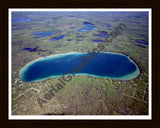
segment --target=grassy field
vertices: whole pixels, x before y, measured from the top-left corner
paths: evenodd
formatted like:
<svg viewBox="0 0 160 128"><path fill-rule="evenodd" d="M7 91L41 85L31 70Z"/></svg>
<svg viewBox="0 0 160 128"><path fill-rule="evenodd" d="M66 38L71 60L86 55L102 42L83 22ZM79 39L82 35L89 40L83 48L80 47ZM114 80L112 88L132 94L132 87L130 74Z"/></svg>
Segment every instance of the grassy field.
<svg viewBox="0 0 160 128"><path fill-rule="evenodd" d="M136 43L136 40L144 40L148 41L148 24L147 13L130 12L126 13L110 13L100 12L98 13L94 12L90 13L70 12L53 13L23 12L14 12L11 17L26 17L32 20L29 22L24 22L12 23L12 96L12 114L15 115L148 115L148 85L149 87L148 78L149 74L148 69L149 68L148 61L148 45ZM48 91L53 86L58 82L58 78L52 78L39 82L24 82L19 77L19 71L28 63L38 58L50 55L72 52L88 52L88 50L92 50L98 43L91 41L94 39L106 39L93 36L93 34L98 34L98 31L105 31L110 33L121 23L125 24L128 27L110 43L105 48L102 52L109 52L120 53L126 55L134 61L138 66L140 70L140 75L135 79L126 81L103 78L88 76L77 76L65 85L66 86L57 93L46 103L44 103L42 109L39 105L37 101L38 98L44 99L44 96ZM74 32L77 30L83 28L83 22L87 21L95 25L99 29L86 32ZM57 34L56 35L52 35L41 38L34 38L32 33L40 31L51 31ZM61 40L53 41L49 41L52 37L63 35L66 36ZM33 48L38 47L38 51L32 52L22 50L27 47ZM104 27L104 24L109 24L111 27ZM84 36L84 38L77 38L77 36Z"/></svg>

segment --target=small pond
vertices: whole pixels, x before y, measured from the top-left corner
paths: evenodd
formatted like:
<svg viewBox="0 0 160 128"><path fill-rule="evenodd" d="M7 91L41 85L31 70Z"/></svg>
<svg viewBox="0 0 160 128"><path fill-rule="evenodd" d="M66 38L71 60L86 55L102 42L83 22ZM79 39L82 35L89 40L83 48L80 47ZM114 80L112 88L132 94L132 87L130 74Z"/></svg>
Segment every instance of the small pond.
<svg viewBox="0 0 160 128"><path fill-rule="evenodd" d="M95 30L99 29L95 27L95 25L89 22L83 22L84 26L84 27L76 31L77 32L86 32L91 30Z"/></svg>
<svg viewBox="0 0 160 128"><path fill-rule="evenodd" d="M56 33L48 31L44 32L36 32L31 34L37 37L33 37L36 38L41 38L52 35L55 35Z"/></svg>

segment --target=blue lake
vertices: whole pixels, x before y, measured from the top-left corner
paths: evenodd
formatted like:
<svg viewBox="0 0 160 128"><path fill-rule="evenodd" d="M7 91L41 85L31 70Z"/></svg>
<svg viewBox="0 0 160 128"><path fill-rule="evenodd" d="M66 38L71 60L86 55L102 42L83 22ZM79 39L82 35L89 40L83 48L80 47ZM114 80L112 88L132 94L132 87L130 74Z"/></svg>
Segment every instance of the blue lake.
<svg viewBox="0 0 160 128"><path fill-rule="evenodd" d="M38 50L38 47L32 48L27 48L29 47L22 49L30 52L34 52Z"/></svg>
<svg viewBox="0 0 160 128"><path fill-rule="evenodd" d="M148 45L148 42L140 40L138 40L135 42L142 44Z"/></svg>
<svg viewBox="0 0 160 128"><path fill-rule="evenodd" d="M53 37L49 40L51 41L55 41L63 39L65 35L62 35L57 37Z"/></svg>
<svg viewBox="0 0 160 128"><path fill-rule="evenodd" d="M32 21L28 18L22 17L15 17L17 18L12 18L12 23L23 22L28 22Z"/></svg>
<svg viewBox="0 0 160 128"><path fill-rule="evenodd" d="M46 32L38 32L32 33L32 35L36 35L37 36L33 38L41 38L52 35L55 35L56 33L48 31Z"/></svg>
<svg viewBox="0 0 160 128"><path fill-rule="evenodd" d="M99 31L99 34L93 34L93 36L97 36L103 38L108 37L106 36L110 36L111 35L107 33L109 32L102 31Z"/></svg>
<svg viewBox="0 0 160 128"><path fill-rule="evenodd" d="M103 42L103 40L95 39L96 40L91 40L94 42Z"/></svg>
<svg viewBox="0 0 160 128"><path fill-rule="evenodd" d="M77 53L79 52L73 53L74 52L71 53L54 55L41 58L33 61L29 63L23 68L21 70L19 75L22 80L28 82L35 82L45 80L49 78L56 77L61 77L64 73L68 74L64 77L75 76L72 74L79 75L88 75L98 77L109 78L123 80L130 80L136 78L139 74L140 73L138 68L136 64L131 60L125 56L120 54L110 53L102 53L104 52L95 55L88 53Z"/></svg>
<svg viewBox="0 0 160 128"><path fill-rule="evenodd" d="M94 24L87 22L83 22L84 26L84 27L74 32L86 32L92 30L97 30L99 28L96 28Z"/></svg>

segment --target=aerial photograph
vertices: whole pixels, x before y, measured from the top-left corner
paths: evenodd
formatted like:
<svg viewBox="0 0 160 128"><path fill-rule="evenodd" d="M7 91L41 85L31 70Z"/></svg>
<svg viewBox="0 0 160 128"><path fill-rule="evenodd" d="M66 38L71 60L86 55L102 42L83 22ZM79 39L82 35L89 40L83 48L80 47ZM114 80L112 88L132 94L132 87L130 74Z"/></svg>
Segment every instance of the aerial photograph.
<svg viewBox="0 0 160 128"><path fill-rule="evenodd" d="M11 97L10 101L11 115L15 116L20 115L28 115L59 116L70 115L74 116L79 115L88 115L92 116L101 115L105 116L110 115L116 116L121 115L149 115L149 87L152 85L149 85L149 46L151 45L149 41L149 11L98 11L94 10L90 11L78 11L74 10L70 11L65 10L61 11L56 10L40 11L32 10L24 11L20 9L17 11L12 10L10 17L11 41L9 42L11 47L11 54L10 58L11 62L10 87L10 93Z"/></svg>

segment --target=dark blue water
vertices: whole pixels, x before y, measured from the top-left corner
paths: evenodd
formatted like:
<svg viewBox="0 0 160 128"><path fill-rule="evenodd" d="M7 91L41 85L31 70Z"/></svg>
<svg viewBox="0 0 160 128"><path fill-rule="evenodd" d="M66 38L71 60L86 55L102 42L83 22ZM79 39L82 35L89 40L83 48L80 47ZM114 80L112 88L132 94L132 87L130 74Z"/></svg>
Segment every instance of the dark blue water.
<svg viewBox="0 0 160 128"><path fill-rule="evenodd" d="M87 22L83 22L84 26L84 27L76 31L77 32L86 32L92 30L97 30L99 28L96 28L94 24Z"/></svg>
<svg viewBox="0 0 160 128"><path fill-rule="evenodd" d="M63 39L65 35L62 35L57 37L53 37L49 40L51 41L55 41Z"/></svg>
<svg viewBox="0 0 160 128"><path fill-rule="evenodd" d="M15 17L17 18L12 18L12 23L23 22L28 22L32 21L28 18L22 17Z"/></svg>
<svg viewBox="0 0 160 128"><path fill-rule="evenodd" d="M142 40L138 40L135 42L142 44L148 45L148 42Z"/></svg>
<svg viewBox="0 0 160 128"><path fill-rule="evenodd" d="M99 34L93 34L93 36L97 36L103 38L108 37L106 36L110 36L111 35L107 33L109 32L102 31L99 31Z"/></svg>
<svg viewBox="0 0 160 128"><path fill-rule="evenodd" d="M56 33L48 31L46 32L38 32L32 33L32 35L36 35L37 36L33 38L41 38L51 35L55 35Z"/></svg>
<svg viewBox="0 0 160 128"><path fill-rule="evenodd" d="M91 40L94 42L103 42L103 40L95 39L96 40Z"/></svg>
<svg viewBox="0 0 160 128"><path fill-rule="evenodd" d="M38 50L38 47L34 47L36 48L25 48L22 50L28 50L26 51L34 52Z"/></svg>
<svg viewBox="0 0 160 128"><path fill-rule="evenodd" d="M125 56L124 55L107 53L100 53L96 55L93 55L96 57L94 57L88 53L67 53L69 54L64 54L53 56L44 57L34 61L25 66L20 72L20 78L24 81L30 82L44 80L53 77L59 77L66 73L69 75L73 74L73 73L77 75L93 75L91 76L110 78L116 79L127 80L132 79L138 76L139 74L139 70L135 63Z"/></svg>

